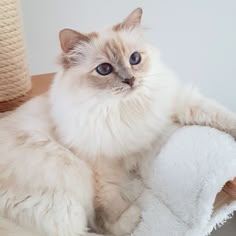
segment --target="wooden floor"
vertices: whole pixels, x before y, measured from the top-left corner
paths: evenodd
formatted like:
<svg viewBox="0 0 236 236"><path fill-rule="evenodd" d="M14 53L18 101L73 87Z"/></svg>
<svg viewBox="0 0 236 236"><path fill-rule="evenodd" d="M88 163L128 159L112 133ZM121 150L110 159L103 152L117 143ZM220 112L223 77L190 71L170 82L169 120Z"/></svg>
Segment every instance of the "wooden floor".
<svg viewBox="0 0 236 236"><path fill-rule="evenodd" d="M51 83L54 76L54 73L48 73L50 74L36 75L31 77L32 81L32 89L28 92L27 93L20 96L15 99L7 101L0 102L0 112L4 112L13 110L31 98L41 94L45 92L49 89Z"/></svg>
<svg viewBox="0 0 236 236"><path fill-rule="evenodd" d="M30 97L33 97L41 94L47 91L50 86L51 83L55 74L56 73L47 73L49 74L45 74L32 76L32 89L30 93Z"/></svg>

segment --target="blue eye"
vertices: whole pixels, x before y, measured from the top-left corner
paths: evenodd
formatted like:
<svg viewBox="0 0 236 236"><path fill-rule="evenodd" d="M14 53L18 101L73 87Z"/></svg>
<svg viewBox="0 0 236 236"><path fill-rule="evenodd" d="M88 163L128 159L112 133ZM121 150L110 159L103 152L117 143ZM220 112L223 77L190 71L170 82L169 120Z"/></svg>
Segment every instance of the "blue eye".
<svg viewBox="0 0 236 236"><path fill-rule="evenodd" d="M140 63L141 61L141 56L139 52L135 52L131 54L129 61L131 65L136 65Z"/></svg>
<svg viewBox="0 0 236 236"><path fill-rule="evenodd" d="M113 71L113 68L111 64L107 63L103 63L99 65L96 67L96 69L97 73L103 76L105 76L109 74Z"/></svg>

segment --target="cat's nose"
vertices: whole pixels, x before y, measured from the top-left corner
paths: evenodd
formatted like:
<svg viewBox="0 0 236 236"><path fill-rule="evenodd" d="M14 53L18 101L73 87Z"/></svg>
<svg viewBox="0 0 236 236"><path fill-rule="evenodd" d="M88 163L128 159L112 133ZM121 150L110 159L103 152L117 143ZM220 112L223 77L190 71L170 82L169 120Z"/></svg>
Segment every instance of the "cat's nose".
<svg viewBox="0 0 236 236"><path fill-rule="evenodd" d="M136 78L133 77L129 78L125 78L122 82L130 85L130 87L133 87L135 79Z"/></svg>

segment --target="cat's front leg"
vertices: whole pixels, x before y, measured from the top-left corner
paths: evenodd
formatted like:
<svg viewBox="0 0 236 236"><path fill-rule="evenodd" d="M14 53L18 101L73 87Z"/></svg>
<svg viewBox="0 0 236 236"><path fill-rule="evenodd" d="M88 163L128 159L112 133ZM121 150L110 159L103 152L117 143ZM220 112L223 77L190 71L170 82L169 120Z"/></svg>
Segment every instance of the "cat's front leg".
<svg viewBox="0 0 236 236"><path fill-rule="evenodd" d="M172 119L174 122L183 126L186 125L196 125L209 126L218 129L227 133L231 135L236 139L236 114L229 111L221 105L210 99L203 96L196 91L184 89L179 94L176 98L174 106L175 106L174 111L172 115Z"/></svg>
<svg viewBox="0 0 236 236"><path fill-rule="evenodd" d="M129 184L130 188L128 192L122 190L122 186L111 183L103 183L103 186L97 194L95 206L96 206L96 213L97 225L103 230L100 232L108 232L116 236L125 236L131 234L137 226L140 221L141 217L141 209L135 204L135 200L133 198L135 193L132 190L132 184ZM129 192L133 192L130 197Z"/></svg>
<svg viewBox="0 0 236 236"><path fill-rule="evenodd" d="M140 221L141 217L141 212L140 208L136 205L136 201L141 194L143 190L143 185L141 179L137 178L126 171L123 165L120 165L116 162L105 162L106 164L103 162L101 167L96 170L97 175L96 188L96 196L95 201L96 215L97 223L103 231L108 232L116 236L123 236L128 235L134 231Z"/></svg>

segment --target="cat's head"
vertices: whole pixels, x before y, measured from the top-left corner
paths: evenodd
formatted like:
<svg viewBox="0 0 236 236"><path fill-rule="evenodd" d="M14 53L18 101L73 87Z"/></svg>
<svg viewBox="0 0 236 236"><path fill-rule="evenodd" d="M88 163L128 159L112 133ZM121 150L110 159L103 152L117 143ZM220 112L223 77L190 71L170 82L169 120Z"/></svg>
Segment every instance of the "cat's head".
<svg viewBox="0 0 236 236"><path fill-rule="evenodd" d="M60 61L63 67L64 72L70 77L70 87L88 88L97 92L98 95L100 92L104 94L113 96L126 95L133 91L137 90L142 84L146 77L148 77L150 73L150 54L143 40L143 31L141 26L142 10L141 8L137 8L122 22L101 32L94 32L85 34L69 29L63 29L60 33L60 40L62 51L61 59Z"/></svg>

